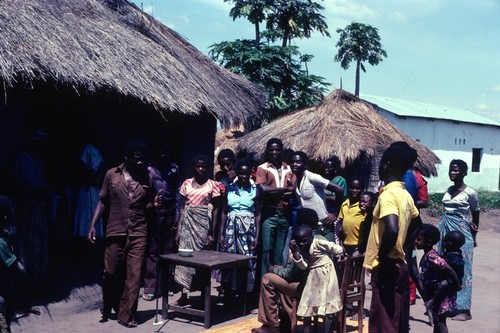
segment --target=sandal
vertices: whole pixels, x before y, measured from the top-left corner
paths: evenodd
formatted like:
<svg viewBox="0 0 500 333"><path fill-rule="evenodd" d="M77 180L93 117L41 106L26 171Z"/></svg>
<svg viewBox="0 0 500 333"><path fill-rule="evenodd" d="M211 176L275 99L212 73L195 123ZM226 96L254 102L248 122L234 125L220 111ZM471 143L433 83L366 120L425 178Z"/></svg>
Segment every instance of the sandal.
<svg viewBox="0 0 500 333"><path fill-rule="evenodd" d="M143 294L143 297L142 295L143 300L148 301L152 301L156 298L154 294L149 293L147 294Z"/></svg>
<svg viewBox="0 0 500 333"><path fill-rule="evenodd" d="M120 320L118 320L118 323L123 326L127 328L133 328L137 327L137 322L133 321L128 323L126 323Z"/></svg>

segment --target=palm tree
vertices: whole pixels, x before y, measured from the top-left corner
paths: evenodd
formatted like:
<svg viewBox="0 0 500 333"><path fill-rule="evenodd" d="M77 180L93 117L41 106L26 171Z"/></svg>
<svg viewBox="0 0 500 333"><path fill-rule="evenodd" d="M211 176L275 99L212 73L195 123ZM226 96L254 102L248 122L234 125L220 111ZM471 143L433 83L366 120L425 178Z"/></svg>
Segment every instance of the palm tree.
<svg viewBox="0 0 500 333"><path fill-rule="evenodd" d="M243 17L247 19L250 23L254 24L255 28L255 46L258 50L260 46L260 23L266 19L266 12L269 7L270 0L223 0L226 2L232 3L235 5L231 9L229 14L233 19L233 21L238 18Z"/></svg>
<svg viewBox="0 0 500 333"><path fill-rule="evenodd" d="M359 97L360 74L360 69L366 72L366 70L362 62L366 61L373 66L378 64L383 61L383 57L387 57L386 51L382 49L382 46L380 42L380 37L378 33L378 29L366 24L353 22L344 29L338 29L335 31L341 35L336 45L338 48L338 52L333 61L340 62L342 69L348 69L351 62L356 60L355 94L355 96Z"/></svg>
<svg viewBox="0 0 500 333"><path fill-rule="evenodd" d="M279 31L282 33L282 47L289 45L291 39L295 37L304 38L309 38L312 32L316 30L325 36L330 37L327 24L324 16L319 13L325 8L318 3L311 0L276 0L272 2L271 10L267 18L267 29Z"/></svg>

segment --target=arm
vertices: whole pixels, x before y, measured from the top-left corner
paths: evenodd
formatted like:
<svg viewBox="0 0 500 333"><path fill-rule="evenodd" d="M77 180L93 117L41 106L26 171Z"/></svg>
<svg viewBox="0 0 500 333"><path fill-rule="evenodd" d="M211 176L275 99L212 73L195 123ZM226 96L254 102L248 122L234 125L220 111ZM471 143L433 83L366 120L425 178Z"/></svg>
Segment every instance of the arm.
<svg viewBox="0 0 500 333"><path fill-rule="evenodd" d="M388 254L393 248L396 243L399 230L398 217L396 214L390 214L383 217L382 221L385 227L382 236L378 253L378 259L381 264L388 259Z"/></svg>
<svg viewBox="0 0 500 333"><path fill-rule="evenodd" d="M358 251L357 255L366 253L366 249L367 243L371 228L373 216L372 214L367 214L365 217L364 221L361 223L360 228L358 242Z"/></svg>
<svg viewBox="0 0 500 333"><path fill-rule="evenodd" d="M326 188L328 190L336 194L334 195L336 196L328 196L324 199L329 201L328 206L333 207L334 212L338 214L339 211L342 204L344 200L344 191L343 187L340 186L331 182L329 182ZM334 216L335 218L338 216ZM331 214L334 215L336 214Z"/></svg>
<svg viewBox="0 0 500 333"><path fill-rule="evenodd" d="M479 230L479 223L480 215L480 211L473 211L475 212L471 212L472 218L471 231L473 238L474 243L474 247L477 247L476 236Z"/></svg>
<svg viewBox="0 0 500 333"><path fill-rule="evenodd" d="M183 218L186 202L186 197L180 194L179 195L179 203L180 207L179 209L179 213L178 226L177 224L175 239L176 245L179 245L179 241L180 237L179 231L181 228L183 222L184 224Z"/></svg>
<svg viewBox="0 0 500 333"><path fill-rule="evenodd" d="M213 241L218 239L220 213L223 199L222 195L218 195L218 196L212 198L211 202L213 206L211 223L209 226L209 234L207 240L207 245L210 247Z"/></svg>
<svg viewBox="0 0 500 333"><path fill-rule="evenodd" d="M255 213L254 211L255 217L255 225L256 231L255 240L254 244L251 245L252 249L255 249L260 243L260 231L262 215L261 214L261 195L259 191L256 191L255 202Z"/></svg>
<svg viewBox="0 0 500 333"><path fill-rule="evenodd" d="M227 198L227 191L224 195L224 199L222 200L221 215L220 225L219 232L219 245L221 249L225 249L224 237L226 224L227 222L227 213L228 209Z"/></svg>
<svg viewBox="0 0 500 333"><path fill-rule="evenodd" d="M97 222L103 214L106 208L106 206L102 198L100 198L95 208L90 225L88 233L88 240L93 244L94 244L96 240L95 234L95 226Z"/></svg>
<svg viewBox="0 0 500 333"><path fill-rule="evenodd" d="M409 228L407 232L407 236L405 240L404 248L406 259L408 266L410 276L415 283L417 289L419 293L422 297L424 301L428 301L429 296L425 294L425 291L421 282L417 262L416 256L413 256L413 252L415 249L414 243L417 236L423 223L420 216L418 216L411 220Z"/></svg>
<svg viewBox="0 0 500 333"><path fill-rule="evenodd" d="M300 253L298 246L295 240L293 239L292 238L289 244L289 247L292 253L293 259L293 260L298 267L302 270L306 270L308 266L307 262L305 261Z"/></svg>

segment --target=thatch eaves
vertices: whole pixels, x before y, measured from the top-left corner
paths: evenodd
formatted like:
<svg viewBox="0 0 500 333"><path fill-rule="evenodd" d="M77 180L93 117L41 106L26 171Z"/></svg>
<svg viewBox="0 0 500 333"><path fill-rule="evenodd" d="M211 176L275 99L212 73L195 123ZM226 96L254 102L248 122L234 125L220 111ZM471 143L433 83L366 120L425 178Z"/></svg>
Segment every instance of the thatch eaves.
<svg viewBox="0 0 500 333"><path fill-rule="evenodd" d="M80 93L91 93L98 90L111 91L126 96L132 96L163 112L178 112L195 115L201 112L210 112L224 123L234 122L239 123L260 115L265 105L265 97L262 89L217 65L187 42L180 35L141 11L137 6L125 0L1 0L0 4L0 74L6 86L12 86L19 83L29 84L38 80L68 85Z"/></svg>
<svg viewBox="0 0 500 333"><path fill-rule="evenodd" d="M369 156L380 156L384 149L396 141L405 141L418 152L418 160L416 164L425 176L437 176L436 164L441 163L440 159L428 148L405 134L377 112L371 104L343 90L336 90L328 95L319 105L306 109L297 111L282 117L259 129L249 133L238 140L237 150L251 152L262 159L267 140L274 137L281 139L286 148L304 151L312 160L323 161L333 155L337 155L341 159L343 168L362 154Z"/></svg>

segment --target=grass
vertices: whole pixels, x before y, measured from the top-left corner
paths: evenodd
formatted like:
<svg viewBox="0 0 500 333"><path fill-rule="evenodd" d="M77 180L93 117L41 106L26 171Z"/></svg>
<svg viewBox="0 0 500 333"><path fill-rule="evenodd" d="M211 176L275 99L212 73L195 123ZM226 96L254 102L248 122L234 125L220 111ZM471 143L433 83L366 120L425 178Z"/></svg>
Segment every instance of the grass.
<svg viewBox="0 0 500 333"><path fill-rule="evenodd" d="M490 209L500 209L500 192L495 192L479 191L479 200L481 209L489 210ZM427 209L429 215L437 217L442 215L444 211L441 202L444 192L441 193L438 192L429 194L429 205Z"/></svg>

